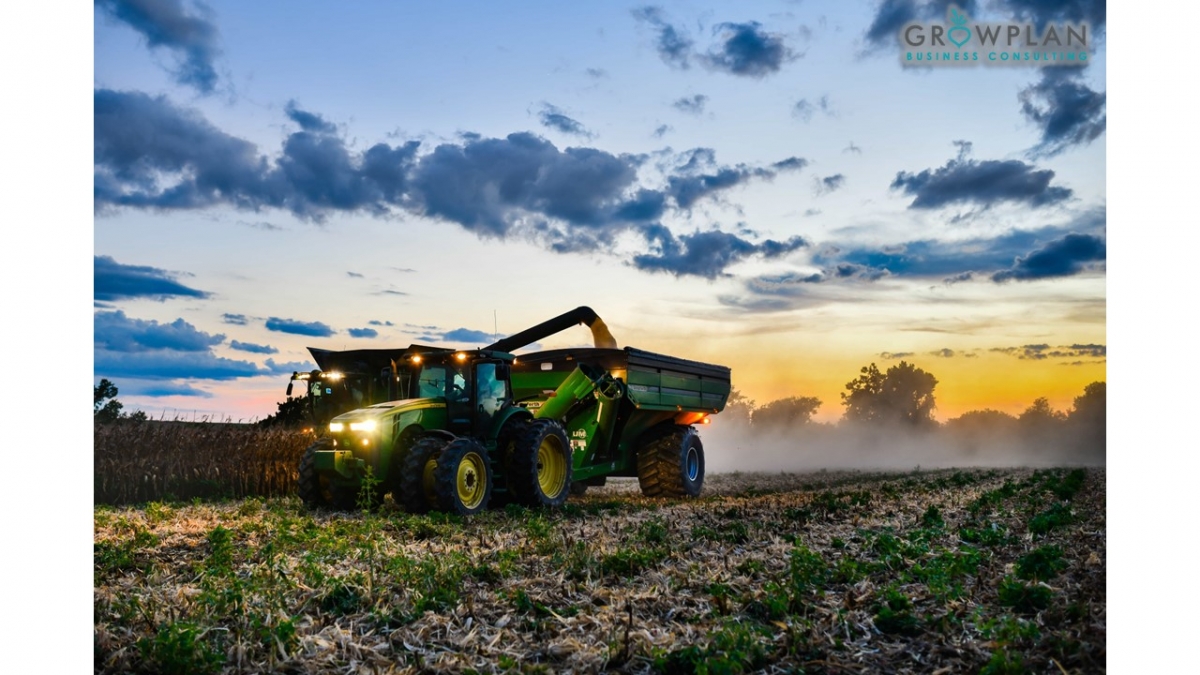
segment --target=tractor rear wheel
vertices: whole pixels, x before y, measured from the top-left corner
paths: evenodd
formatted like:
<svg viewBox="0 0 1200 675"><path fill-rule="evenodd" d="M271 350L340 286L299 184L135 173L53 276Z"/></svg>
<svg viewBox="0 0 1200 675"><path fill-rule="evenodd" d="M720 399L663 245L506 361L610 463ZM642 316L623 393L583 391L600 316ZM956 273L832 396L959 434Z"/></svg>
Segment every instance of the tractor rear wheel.
<svg viewBox="0 0 1200 675"><path fill-rule="evenodd" d="M643 494L652 497L669 497L678 498L698 496L702 490L704 475L704 460L703 447L695 428L675 425L669 433L654 436L639 449L638 456L638 478Z"/></svg>
<svg viewBox="0 0 1200 675"><path fill-rule="evenodd" d="M572 488L573 459L569 441L561 424L552 420L542 419L528 422L518 434L512 447L509 467L508 486L517 502L527 506L556 508L564 504Z"/></svg>
<svg viewBox="0 0 1200 675"><path fill-rule="evenodd" d="M470 438L458 438L445 446L437 459L433 472L434 491L438 508L443 511L463 515L473 515L487 508L492 488L492 473L487 451L483 445Z"/></svg>
<svg viewBox="0 0 1200 675"><path fill-rule="evenodd" d="M393 499L409 513L420 514L426 513L437 504L434 489L434 472L440 455L447 443L446 439L436 436L427 436L417 440L404 455L399 475L399 488L393 491Z"/></svg>

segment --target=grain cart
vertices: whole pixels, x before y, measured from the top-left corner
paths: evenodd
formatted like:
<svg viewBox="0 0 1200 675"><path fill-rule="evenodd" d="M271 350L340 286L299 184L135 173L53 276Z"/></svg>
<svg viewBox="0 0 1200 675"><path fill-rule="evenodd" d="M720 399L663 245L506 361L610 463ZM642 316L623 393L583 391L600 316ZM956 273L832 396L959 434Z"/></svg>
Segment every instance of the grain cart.
<svg viewBox="0 0 1200 675"><path fill-rule="evenodd" d="M309 448L300 464L300 494L307 504L347 508L362 494L378 501L387 491L411 513L435 509L471 515L493 504L513 502L531 506L560 507L572 490L599 483L609 476L636 476L647 496L698 496L703 485L704 449L693 426L723 409L730 390L730 369L617 345L602 320L589 308L581 307L479 350L416 352L396 361L392 377L409 381L408 398L384 402L333 417L325 446ZM591 328L595 347L545 351L516 356L512 352L581 322Z"/></svg>

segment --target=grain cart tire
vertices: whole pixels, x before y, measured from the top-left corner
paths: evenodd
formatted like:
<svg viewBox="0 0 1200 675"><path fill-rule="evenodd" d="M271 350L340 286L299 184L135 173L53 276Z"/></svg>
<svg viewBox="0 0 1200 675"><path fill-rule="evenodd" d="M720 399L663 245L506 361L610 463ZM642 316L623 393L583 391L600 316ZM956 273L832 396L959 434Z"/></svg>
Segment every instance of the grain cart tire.
<svg viewBox="0 0 1200 675"><path fill-rule="evenodd" d="M329 438L318 438L311 445L306 448L300 459L300 479L296 486L296 490L305 506L309 508L328 508L334 505L334 492L328 478L319 473L315 464L319 450L328 450L331 444Z"/></svg>
<svg viewBox="0 0 1200 675"><path fill-rule="evenodd" d="M669 433L654 436L642 446L638 454L638 478L643 494L650 497L665 497L678 498L699 496L703 485L704 471L704 460L703 447L698 435L692 427L676 426Z"/></svg>
<svg viewBox="0 0 1200 675"><path fill-rule="evenodd" d="M519 432L512 447L508 476L508 486L517 502L527 506L555 508L564 504L571 491L573 462L571 447L564 429L558 422L547 419L529 421Z"/></svg>
<svg viewBox="0 0 1200 675"><path fill-rule="evenodd" d="M404 455L399 478L399 493L393 493L393 499L409 513L424 514L437 505L434 489L434 472L441 453L447 444L447 439L437 436L426 436L416 441Z"/></svg>
<svg viewBox="0 0 1200 675"><path fill-rule="evenodd" d="M434 491L438 508L444 512L471 515L487 509L492 487L492 472L487 450L482 444L470 438L459 438L448 443L441 452L437 460L433 475Z"/></svg>

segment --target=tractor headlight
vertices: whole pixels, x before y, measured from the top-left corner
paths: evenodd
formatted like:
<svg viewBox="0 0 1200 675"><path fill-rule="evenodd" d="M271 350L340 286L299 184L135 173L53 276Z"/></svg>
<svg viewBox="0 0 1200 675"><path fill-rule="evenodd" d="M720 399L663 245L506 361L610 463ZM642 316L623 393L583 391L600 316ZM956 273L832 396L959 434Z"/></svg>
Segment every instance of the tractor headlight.
<svg viewBox="0 0 1200 675"><path fill-rule="evenodd" d="M349 427L351 431L372 432L376 430L377 426L377 422L374 420L364 420L366 421L355 422L351 422Z"/></svg>
<svg viewBox="0 0 1200 675"><path fill-rule="evenodd" d="M341 422L331 422L329 425L329 429L330 433L342 433L345 429L345 424Z"/></svg>

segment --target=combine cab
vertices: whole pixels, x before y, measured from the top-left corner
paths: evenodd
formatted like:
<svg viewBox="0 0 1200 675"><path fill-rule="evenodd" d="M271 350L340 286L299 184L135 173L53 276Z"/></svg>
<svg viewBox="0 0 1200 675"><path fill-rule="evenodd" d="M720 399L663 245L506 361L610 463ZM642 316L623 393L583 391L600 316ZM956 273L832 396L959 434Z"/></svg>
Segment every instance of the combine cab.
<svg viewBox="0 0 1200 675"><path fill-rule="evenodd" d="M704 449L694 426L724 408L730 389L730 369L618 345L594 311L581 307L479 350L455 351L415 345L404 351L364 350L367 375L389 358L377 377L346 389L350 397L360 388L366 401L386 391L390 399L331 417L327 435L307 450L300 464L300 495L308 505L347 508L379 503L387 492L411 513L434 509L470 515L495 504L514 502L531 506L560 507L571 491L578 493L613 476L636 476L648 496L686 497L700 494L704 475ZM581 322L591 328L596 348L544 351L515 357L512 352Z"/></svg>

